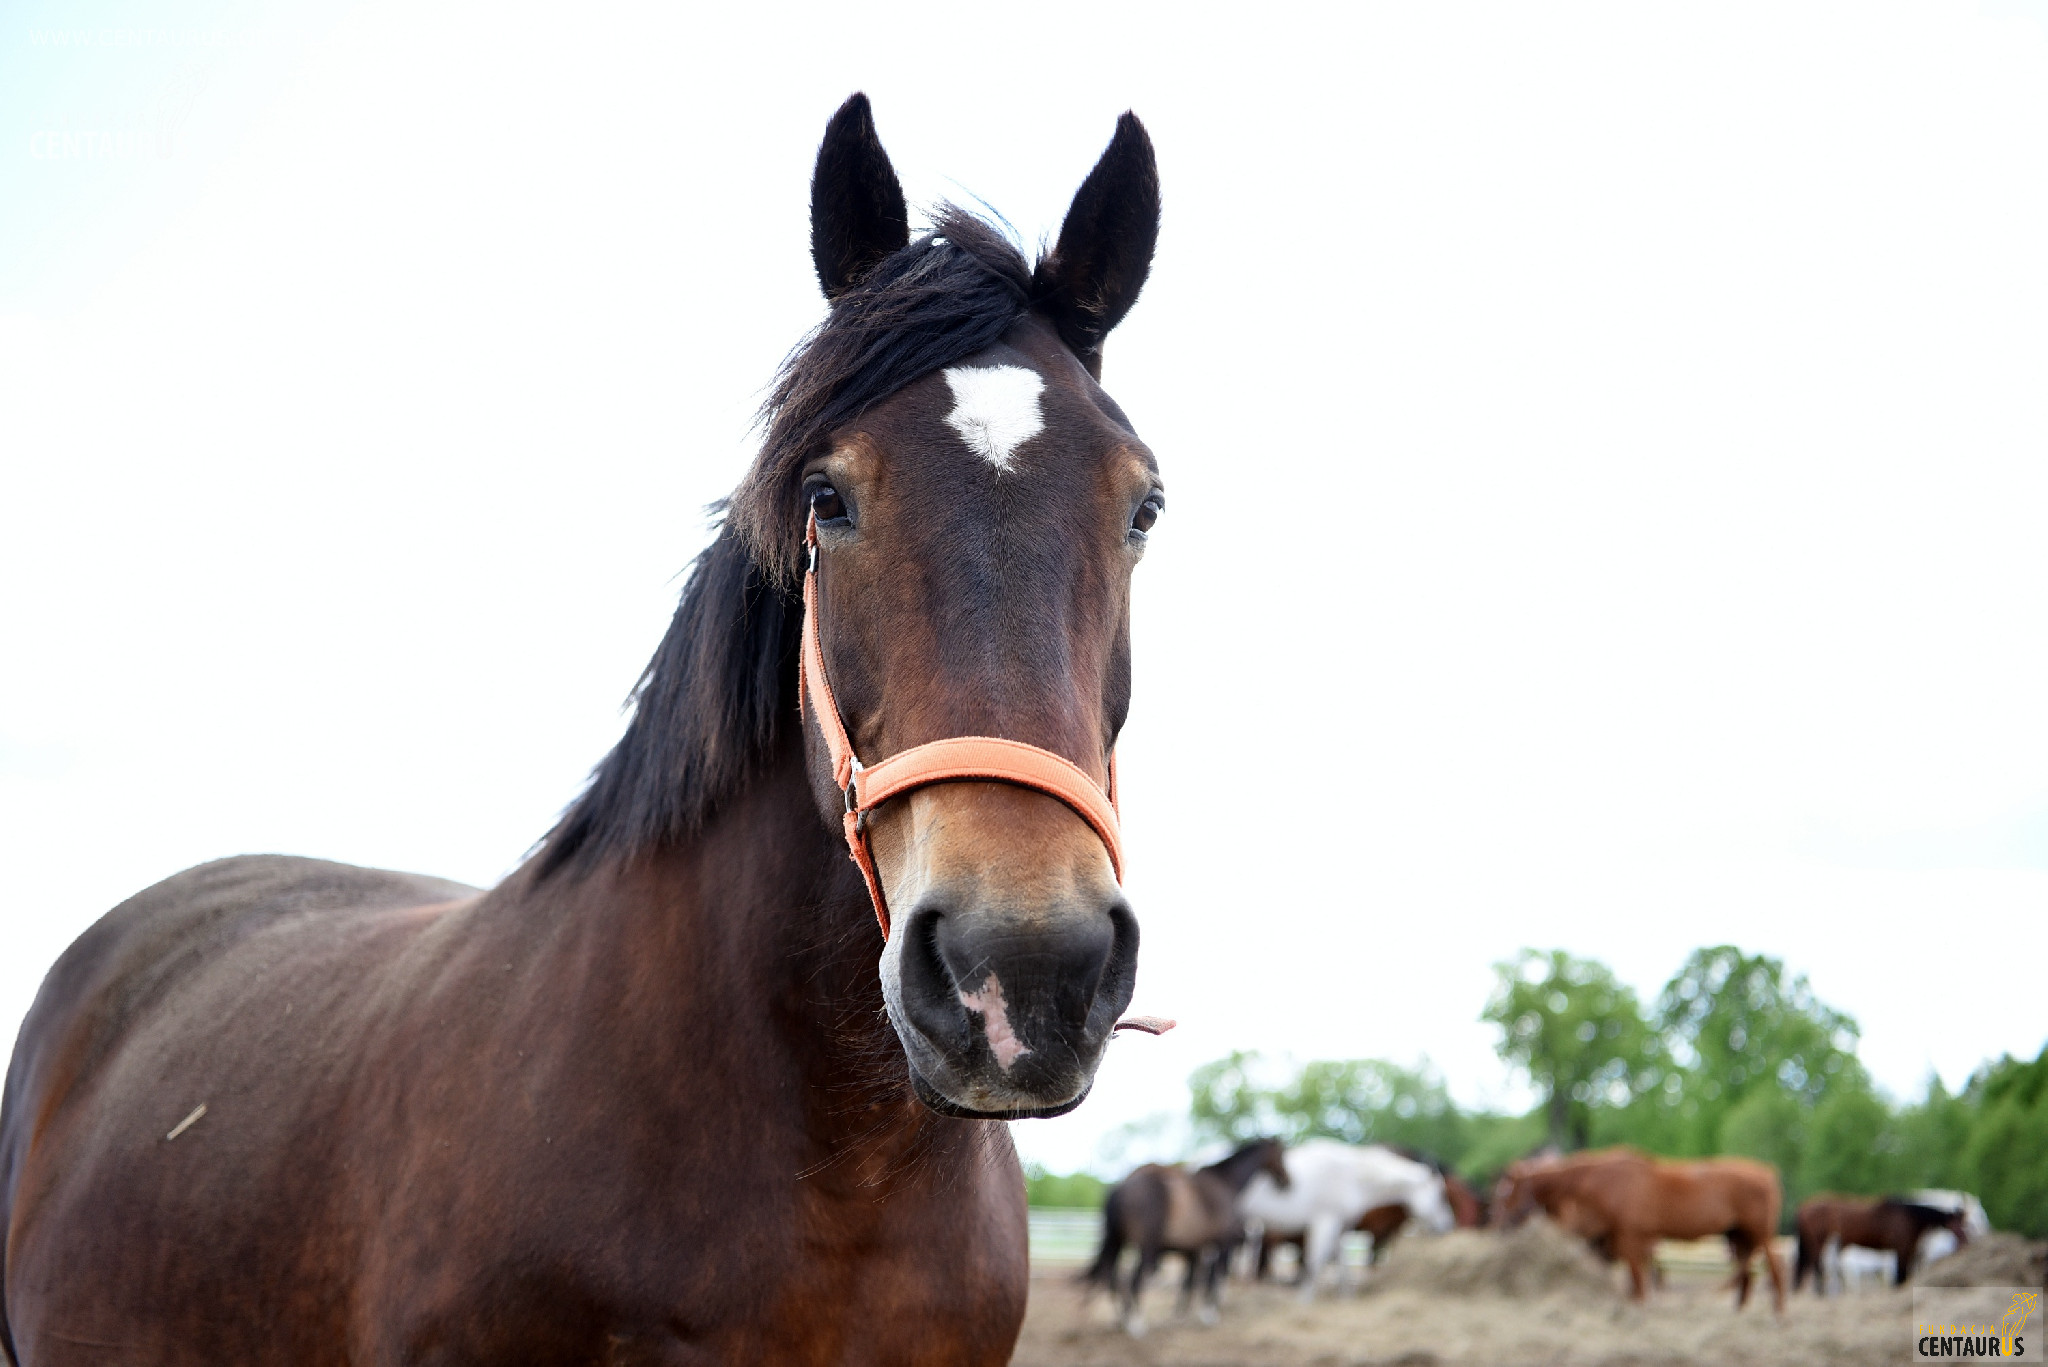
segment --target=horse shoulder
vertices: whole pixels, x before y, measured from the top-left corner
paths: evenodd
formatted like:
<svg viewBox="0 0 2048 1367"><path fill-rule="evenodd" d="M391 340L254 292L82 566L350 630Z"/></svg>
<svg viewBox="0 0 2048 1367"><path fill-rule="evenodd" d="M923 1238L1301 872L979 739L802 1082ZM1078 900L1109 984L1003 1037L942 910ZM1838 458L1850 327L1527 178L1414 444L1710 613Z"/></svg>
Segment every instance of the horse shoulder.
<svg viewBox="0 0 2048 1367"><path fill-rule="evenodd" d="M306 1271L295 1264L313 1244L332 1193L307 1176L328 1166L348 1073L335 1065L353 1031L329 1007L377 972L376 960L342 967L367 931L395 942L412 934L404 909L474 893L460 884L311 860L259 855L202 865L149 888L108 913L64 953L43 986L10 1066L5 1117L0 1117L0 1211L10 1229L9 1282L30 1304L8 1306L15 1325L101 1322L166 1326L228 1296L261 1301ZM156 1281L115 1272L175 1249ZM337 952L305 962L303 943L325 943ZM332 1275L342 1249L331 1247L315 1275Z"/></svg>

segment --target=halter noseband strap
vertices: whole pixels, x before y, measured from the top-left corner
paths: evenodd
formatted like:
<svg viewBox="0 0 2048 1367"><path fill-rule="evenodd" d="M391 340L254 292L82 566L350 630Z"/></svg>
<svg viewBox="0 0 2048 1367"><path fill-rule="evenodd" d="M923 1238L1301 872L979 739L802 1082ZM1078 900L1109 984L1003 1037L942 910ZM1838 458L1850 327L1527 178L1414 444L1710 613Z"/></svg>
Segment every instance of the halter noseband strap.
<svg viewBox="0 0 2048 1367"><path fill-rule="evenodd" d="M804 583L805 620L799 666L799 709L809 695L833 768L833 780L845 796L844 833L851 857L863 875L885 940L890 932L890 914L866 834L868 814L890 799L927 785L952 781L1001 781L1035 790L1060 800L1085 820L1103 842L1119 882L1122 874L1122 855L1115 792L1114 755L1109 758L1107 792L1071 761L1050 751L1018 741L991 737L955 737L917 745L867 767L857 758L829 682L820 641L816 520L813 515L806 525L807 566Z"/></svg>

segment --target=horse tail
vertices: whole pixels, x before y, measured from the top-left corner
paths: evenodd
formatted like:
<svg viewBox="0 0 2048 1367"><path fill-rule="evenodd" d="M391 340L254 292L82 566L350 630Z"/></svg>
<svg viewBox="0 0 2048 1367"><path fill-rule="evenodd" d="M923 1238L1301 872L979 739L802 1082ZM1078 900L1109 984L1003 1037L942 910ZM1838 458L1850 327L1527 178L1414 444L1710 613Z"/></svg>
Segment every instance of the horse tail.
<svg viewBox="0 0 2048 1367"><path fill-rule="evenodd" d="M1114 1290L1116 1267L1122 1251L1121 1214L1123 1187L1120 1185L1111 1189L1106 1195L1103 1208L1103 1229L1101 1243L1093 1262L1076 1276L1076 1280L1086 1285L1099 1285Z"/></svg>

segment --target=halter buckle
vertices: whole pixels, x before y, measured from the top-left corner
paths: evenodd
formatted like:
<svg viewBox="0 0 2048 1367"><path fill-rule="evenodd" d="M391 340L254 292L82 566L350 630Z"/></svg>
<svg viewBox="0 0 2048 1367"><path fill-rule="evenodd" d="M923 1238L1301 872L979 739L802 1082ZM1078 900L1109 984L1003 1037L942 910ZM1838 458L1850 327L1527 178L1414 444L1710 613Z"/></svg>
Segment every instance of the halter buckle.
<svg viewBox="0 0 2048 1367"><path fill-rule="evenodd" d="M859 812L858 795L857 791L859 774L863 771L863 766L858 759L850 757L850 765L849 778L843 790L846 812L850 814ZM864 829L866 813L860 813L860 824Z"/></svg>

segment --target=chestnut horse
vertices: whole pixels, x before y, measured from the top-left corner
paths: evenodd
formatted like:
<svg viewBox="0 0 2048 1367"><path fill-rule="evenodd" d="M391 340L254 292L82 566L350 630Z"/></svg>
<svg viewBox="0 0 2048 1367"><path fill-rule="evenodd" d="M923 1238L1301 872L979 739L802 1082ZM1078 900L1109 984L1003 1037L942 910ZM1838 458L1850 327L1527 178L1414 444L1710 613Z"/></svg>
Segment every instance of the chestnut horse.
<svg viewBox="0 0 2048 1367"><path fill-rule="evenodd" d="M1130 700L1129 582L1164 498L1153 456L1099 384L1102 345L1146 280L1159 218L1150 140L1128 113L1035 268L992 226L951 208L913 242L900 185L858 94L830 120L812 179L811 255L831 308L770 393L763 448L688 580L621 739L533 857L488 893L429 877L276 856L236 858L177 874L112 910L59 958L21 1029L0 1112L1 1341L19 1367L66 1364L1003 1363L1011 1356L1028 1292L1025 1189L1004 1120L1065 1112L1082 1101L1133 986L1138 932L1115 867L1110 757ZM962 737L1034 761L1040 784L965 767L886 801L835 772L845 744L875 771L913 747ZM877 873L871 893L849 842Z"/></svg>
<svg viewBox="0 0 2048 1367"><path fill-rule="evenodd" d="M1265 1137L1245 1143L1225 1159L1191 1173L1180 1166L1143 1164L1105 1197L1103 1238L1093 1265L1081 1274L1082 1282L1106 1287L1119 1302L1119 1317L1128 1333L1141 1337L1146 1327L1138 1304L1144 1281L1156 1268L1163 1252L1183 1255L1188 1266L1179 1304L1185 1313L1200 1283L1203 1296L1201 1319L1210 1324L1217 1318L1220 1284L1233 1251L1244 1241L1245 1227L1237 1209L1239 1195L1255 1175L1264 1172L1283 1188L1290 1182L1280 1141ZM1118 1266L1124 1247L1134 1245L1139 1254L1127 1280L1119 1282Z"/></svg>
<svg viewBox="0 0 2048 1367"><path fill-rule="evenodd" d="M1811 1271L1817 1296L1826 1294L1821 1258L1830 1241L1844 1247L1857 1246L1895 1254L1894 1286L1903 1284L1909 1279L1922 1238L1932 1230L1946 1230L1961 1244L1967 1243L1966 1211L1942 1209L1897 1198L1874 1199L1819 1195L1802 1203L1796 1212L1797 1252L1792 1288L1797 1291Z"/></svg>
<svg viewBox="0 0 2048 1367"><path fill-rule="evenodd" d="M1622 1148L1514 1163L1504 1176L1496 1211L1504 1223L1517 1223L1538 1206L1563 1228L1586 1239L1629 1266L1632 1299L1647 1297L1656 1242L1663 1238L1686 1240L1725 1235L1736 1267L1737 1309L1745 1305L1751 1288L1751 1259L1761 1251L1773 1286L1774 1306L1782 1312L1785 1293L1783 1269L1771 1244L1783 1202L1778 1175L1769 1165L1735 1157L1684 1161L1655 1159L1631 1149Z"/></svg>

